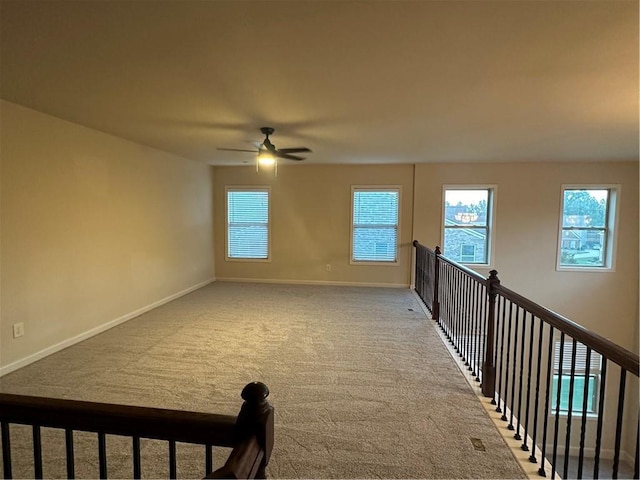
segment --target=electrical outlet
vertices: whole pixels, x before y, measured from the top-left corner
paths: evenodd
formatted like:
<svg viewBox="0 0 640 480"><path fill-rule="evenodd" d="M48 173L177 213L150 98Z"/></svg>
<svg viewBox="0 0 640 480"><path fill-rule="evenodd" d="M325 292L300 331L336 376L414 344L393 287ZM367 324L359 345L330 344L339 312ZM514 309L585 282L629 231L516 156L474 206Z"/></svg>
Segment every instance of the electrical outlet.
<svg viewBox="0 0 640 480"><path fill-rule="evenodd" d="M24 323L20 322L13 325L13 339L18 338L23 336L24 334Z"/></svg>
<svg viewBox="0 0 640 480"><path fill-rule="evenodd" d="M331 272L332 270L332 266L331 264L327 264L326 266L326 270L327 272Z"/></svg>

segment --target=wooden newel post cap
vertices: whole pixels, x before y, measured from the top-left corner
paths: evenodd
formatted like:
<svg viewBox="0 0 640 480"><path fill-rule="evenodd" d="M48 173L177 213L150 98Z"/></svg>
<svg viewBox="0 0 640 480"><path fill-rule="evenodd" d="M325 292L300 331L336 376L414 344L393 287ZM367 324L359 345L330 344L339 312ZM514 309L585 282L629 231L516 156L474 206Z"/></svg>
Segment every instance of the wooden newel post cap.
<svg viewBox="0 0 640 480"><path fill-rule="evenodd" d="M269 394L269 389L264 383L260 382L251 382L244 387L241 393L241 398L250 404L255 404L259 405L266 401Z"/></svg>
<svg viewBox="0 0 640 480"><path fill-rule="evenodd" d="M416 240L413 240L412 244L415 248L416 247L419 245L419 242Z"/></svg>
<svg viewBox="0 0 640 480"><path fill-rule="evenodd" d="M489 277L490 280L498 281L499 283L498 275L498 271L496 270L491 270L489 273L490 276Z"/></svg>
<svg viewBox="0 0 640 480"><path fill-rule="evenodd" d="M440 246L436 246L435 248L435 252L437 255L441 255L441 251Z"/></svg>

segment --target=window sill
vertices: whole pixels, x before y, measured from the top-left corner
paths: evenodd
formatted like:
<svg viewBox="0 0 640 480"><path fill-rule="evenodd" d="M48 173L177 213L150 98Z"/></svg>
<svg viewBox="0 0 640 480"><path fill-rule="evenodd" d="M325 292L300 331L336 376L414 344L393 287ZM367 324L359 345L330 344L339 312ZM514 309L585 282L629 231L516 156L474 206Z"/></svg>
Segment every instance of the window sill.
<svg viewBox="0 0 640 480"><path fill-rule="evenodd" d="M586 417L587 420L592 421L599 419L597 413L591 412L587 412ZM578 418L582 418L582 412L580 411L574 411L576 412L572 412L571 417L573 419ZM566 418L569 416L567 411L562 411L558 414L560 418ZM555 417L557 413L553 412L552 412L548 415L551 417Z"/></svg>
<svg viewBox="0 0 640 480"><path fill-rule="evenodd" d="M398 266L401 264L397 261L393 262L377 261L359 261L351 260L349 265L360 266Z"/></svg>
<svg viewBox="0 0 640 480"><path fill-rule="evenodd" d="M230 262L239 262L260 263L270 263L272 259L268 258L267 259L255 258L239 258L225 257L225 261Z"/></svg>
<svg viewBox="0 0 640 480"><path fill-rule="evenodd" d="M561 272L589 272L610 273L615 272L614 268L610 267L594 267L590 266L580 267L564 266L556 265L556 271Z"/></svg>

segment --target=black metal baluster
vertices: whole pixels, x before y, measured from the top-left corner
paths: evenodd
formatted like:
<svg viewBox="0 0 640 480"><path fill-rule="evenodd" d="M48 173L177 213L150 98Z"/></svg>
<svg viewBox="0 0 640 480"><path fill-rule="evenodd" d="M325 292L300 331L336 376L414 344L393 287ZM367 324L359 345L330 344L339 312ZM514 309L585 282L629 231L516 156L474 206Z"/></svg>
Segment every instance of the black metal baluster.
<svg viewBox="0 0 640 480"><path fill-rule="evenodd" d="M99 464L99 474L101 479L108 479L107 470L106 444L106 437L104 433L100 432L98 434L98 442Z"/></svg>
<svg viewBox="0 0 640 480"><path fill-rule="evenodd" d="M42 458L41 429L39 425L33 425L32 428L33 453L34 455L34 479L43 479Z"/></svg>
<svg viewBox="0 0 640 480"><path fill-rule="evenodd" d="M486 342L494 342L493 338L490 339L486 338L487 332L487 317L486 308L488 296L484 284L479 282L479 291L480 319L480 352L478 370L479 375L476 377L476 381L482 383L482 378L484 374L482 370L485 357L486 347ZM482 371L482 376L480 374Z"/></svg>
<svg viewBox="0 0 640 480"><path fill-rule="evenodd" d="M442 298L440 306L440 327L443 331L447 339L450 340L448 322L448 284L449 286L448 277L448 272L446 268L446 264L443 262L441 262L440 267L441 271L440 278L440 294Z"/></svg>
<svg viewBox="0 0 640 480"><path fill-rule="evenodd" d="M2 441L3 466L4 476L5 479L9 479L13 478L12 475L11 452L10 439L10 428L8 423L2 422L0 426Z"/></svg>
<svg viewBox="0 0 640 480"><path fill-rule="evenodd" d="M538 425L539 401L540 390L541 368L542 349L544 329L544 322L539 318L539 334L537 348L537 355L538 359L537 363L536 380L535 391L534 410L533 429L531 453L529 460L532 464L538 462L535 455L536 449L536 445ZM535 318L532 313L532 320Z"/></svg>
<svg viewBox="0 0 640 480"><path fill-rule="evenodd" d="M461 320L459 312L460 299L459 276L460 276L458 271L454 269L454 275L453 292L455 292L452 297L453 302L451 306L451 311L453 315L453 321L455 326L454 335L454 347L459 356L461 356L460 339L460 330Z"/></svg>
<svg viewBox="0 0 640 480"><path fill-rule="evenodd" d="M481 362L480 355L480 329L479 306L479 286L478 282L474 280L473 283L473 311L472 315L473 321L473 333L474 357L474 367L472 371L472 376L474 376L476 381L479 381L479 375Z"/></svg>
<svg viewBox="0 0 640 480"><path fill-rule="evenodd" d="M447 267L446 269L447 264L442 261L440 266L441 270L441 274L440 278L441 282L440 287L440 293L442 297L441 308L441 327L445 333L448 340L450 339L450 328L448 323L449 307L449 303L448 299L449 293L448 291L449 287L449 273Z"/></svg>
<svg viewBox="0 0 640 480"><path fill-rule="evenodd" d="M505 305L505 301L504 297L498 297L498 311L496 317L501 324L500 345L499 362L494 363L496 367L496 373L498 380L498 387L496 390L496 413L502 413L502 410L500 406L500 402L502 398L502 380L504 368L503 360L504 348L504 339L506 320ZM497 348L496 350L496 356L497 354Z"/></svg>
<svg viewBox="0 0 640 480"><path fill-rule="evenodd" d="M605 389L607 369L607 365L608 363L606 357L602 357L602 366L600 378L601 382L600 384L599 399L598 417L596 431L596 439L594 457L594 468L593 479L599 479L599 465L601 446L602 439L603 417L605 398Z"/></svg>
<svg viewBox="0 0 640 480"><path fill-rule="evenodd" d="M522 413L522 399L523 387L524 365L525 337L526 339L526 311L523 307L522 314L522 334L520 350L520 362L519 380L518 399L517 422L516 432L513 436L517 441L522 439L520 432ZM514 410L515 408L515 401L514 403Z"/></svg>
<svg viewBox="0 0 640 480"><path fill-rule="evenodd" d="M571 429L572 414L575 377L575 369L577 342L575 337L572 342L571 364L570 371L569 400L566 422L566 427L565 448L564 455L563 478L568 478L568 471L570 447ZM560 392L558 392L558 396L560 396Z"/></svg>
<svg viewBox="0 0 640 480"><path fill-rule="evenodd" d="M584 452L586 429L587 412L589 395L589 386L591 359L591 348L587 347L586 350L586 362L584 376L585 383L582 410L579 451L577 478L581 479L583 474Z"/></svg>
<svg viewBox="0 0 640 480"><path fill-rule="evenodd" d="M169 443L169 479L177 479L177 472L176 449L176 443L174 440L170 440Z"/></svg>
<svg viewBox="0 0 640 480"><path fill-rule="evenodd" d="M448 290L448 304L447 309L448 321L448 325L450 332L450 342L455 349L455 338L456 333L455 328L456 325L455 320L455 303L454 298L455 278L454 272L448 264L448 282L449 282L447 286Z"/></svg>
<svg viewBox="0 0 640 480"><path fill-rule="evenodd" d="M463 319L464 327L464 354L463 359L469 371L470 369L470 320L469 316L470 312L469 303L469 295L470 291L469 286L469 277L463 274L463 290L462 294L463 300L463 311L461 317Z"/></svg>
<svg viewBox="0 0 640 480"><path fill-rule="evenodd" d="M467 322L467 326L468 342L467 340L468 350L467 354L468 370L469 372L473 372L473 368L474 358L473 354L474 350L473 345L473 282L471 277L467 277L467 316L466 314Z"/></svg>
<svg viewBox="0 0 640 480"><path fill-rule="evenodd" d="M545 405L543 423L543 437L541 451L541 464L538 471L539 475L545 477L546 475L545 471L546 449L547 436L548 428L549 406L551 394L551 379L553 375L552 361L553 355L553 344L554 328L550 326L547 357L546 389L545 396Z"/></svg>
<svg viewBox="0 0 640 480"><path fill-rule="evenodd" d="M140 441L140 437L134 436L132 439L133 468L133 479L141 479L141 454Z"/></svg>
<svg viewBox="0 0 640 480"><path fill-rule="evenodd" d="M533 313L529 313L531 323L529 335L528 356L527 378L526 397L525 416L523 438L524 440L521 446L522 451L528 451L529 449L527 444L528 440L529 423L530 413L531 385L531 380L532 364L534 353L533 348L535 332L535 318ZM537 351L538 363L540 360L540 350Z"/></svg>
<svg viewBox="0 0 640 480"><path fill-rule="evenodd" d="M65 441L66 459L67 479L74 479L75 477L74 447L73 430L69 429L65 429Z"/></svg>
<svg viewBox="0 0 640 480"><path fill-rule="evenodd" d="M624 412L624 404L626 380L626 375L627 371L625 369L621 369L621 373L618 397L618 405L616 427L615 441L612 478L617 480L618 476L622 429L623 416Z"/></svg>
<svg viewBox="0 0 640 480"><path fill-rule="evenodd" d="M503 397L503 413L501 417L501 420L505 421L509 420L506 415L508 396L509 386L509 370L510 354L512 330L512 322L513 306L513 302L509 301L509 320L508 327L506 355L505 370L505 388L504 392L500 392ZM511 424L511 430L513 427Z"/></svg>
<svg viewBox="0 0 640 480"><path fill-rule="evenodd" d="M558 380L556 386L556 397L554 431L553 449L551 467L552 469L551 474L551 478L555 478L557 456L558 436L559 428L560 406L562 386L562 378L564 369L563 367L564 357L563 359L564 351L565 333L561 331L560 338L560 346L558 362Z"/></svg>
<svg viewBox="0 0 640 480"><path fill-rule="evenodd" d="M514 411L516 407L515 400L515 390L516 376L517 364L518 342L517 343L519 328L519 313L520 307L516 304L515 319L515 330L513 340L514 338L514 347L512 367L513 367L511 383L511 402L509 422L508 429L512 431L514 430L513 420L514 416ZM508 399L508 392L507 397Z"/></svg>
<svg viewBox="0 0 640 480"><path fill-rule="evenodd" d="M208 445L205 445L205 476L208 475L213 472L213 446L210 444L206 444Z"/></svg>

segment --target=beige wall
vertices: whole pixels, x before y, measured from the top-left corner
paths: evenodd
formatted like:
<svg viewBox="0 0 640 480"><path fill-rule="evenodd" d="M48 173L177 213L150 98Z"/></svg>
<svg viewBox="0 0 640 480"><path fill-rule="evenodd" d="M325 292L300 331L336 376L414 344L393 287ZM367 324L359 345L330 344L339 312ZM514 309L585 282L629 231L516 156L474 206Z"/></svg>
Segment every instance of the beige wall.
<svg viewBox="0 0 640 480"><path fill-rule="evenodd" d="M312 165L279 165L278 176L264 171L257 173L254 167L215 167L215 202L216 278L221 279L237 279L283 281L344 283L367 285L409 286L410 277L412 229L413 165L330 166ZM398 266L350 265L351 185L401 185L400 242ZM270 262L225 261L225 186L244 186L248 185L271 185L272 244ZM326 270L326 264L331 264L331 273Z"/></svg>
<svg viewBox="0 0 640 480"><path fill-rule="evenodd" d="M598 163L424 164L416 166L415 237L422 243L432 248L441 243L442 192L443 184L497 184L495 246L492 267L496 269L503 284L516 291L631 350L637 350L639 244L638 239L638 176L638 162ZM617 232L616 268L614 272L593 272L555 271L562 184L622 184ZM487 269L477 271L487 275Z"/></svg>
<svg viewBox="0 0 640 480"><path fill-rule="evenodd" d="M213 247L211 167L203 165L61 120L3 101L1 105L1 275L0 372L6 372L73 340L122 320L148 306L212 279L214 275ZM24 322L25 336L12 339L12 324Z"/></svg>

